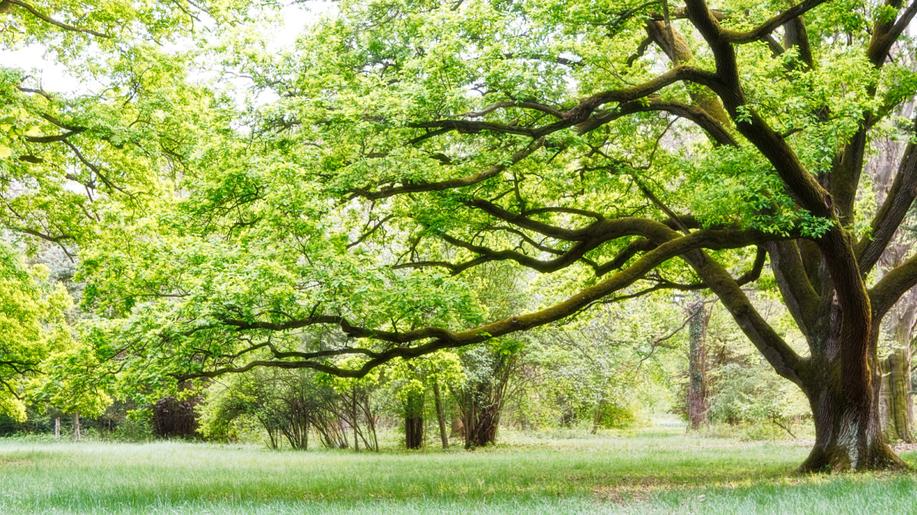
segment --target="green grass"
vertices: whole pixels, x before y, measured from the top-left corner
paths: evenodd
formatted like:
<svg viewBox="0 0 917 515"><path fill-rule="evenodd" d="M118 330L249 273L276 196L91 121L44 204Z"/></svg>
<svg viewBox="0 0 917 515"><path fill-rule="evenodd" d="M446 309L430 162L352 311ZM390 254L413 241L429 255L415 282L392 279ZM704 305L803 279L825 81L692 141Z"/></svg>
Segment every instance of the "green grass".
<svg viewBox="0 0 917 515"><path fill-rule="evenodd" d="M164 442L146 444L38 442L0 439L0 513L42 512L47 513L126 512L160 513L447 512L451 513L668 512L743 513L759 512L854 513L917 513L917 475L851 475L799 477L792 471L805 456L807 447L790 443L753 443L661 433L646 433L631 437L515 438L512 445L479 451L353 453L341 451L276 452L256 447ZM917 456L906 456L913 464Z"/></svg>

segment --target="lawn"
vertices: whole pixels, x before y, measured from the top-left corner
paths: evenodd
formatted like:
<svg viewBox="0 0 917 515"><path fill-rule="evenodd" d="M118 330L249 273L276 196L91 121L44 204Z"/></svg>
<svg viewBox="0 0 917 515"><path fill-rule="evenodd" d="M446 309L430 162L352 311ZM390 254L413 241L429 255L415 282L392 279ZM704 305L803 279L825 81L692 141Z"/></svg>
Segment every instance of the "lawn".
<svg viewBox="0 0 917 515"><path fill-rule="evenodd" d="M448 451L360 453L341 451L277 452L258 447L168 442L137 444L90 442L79 443L0 440L0 513L42 512L47 513L126 512L160 513L447 512L515 512L520 513L595 512L623 513L676 512L748 513L752 512L863 513L905 513L917 510L917 475L852 475L799 477L792 472L808 451L805 445L785 442L762 443L647 432L632 436L512 437L512 444L471 452L456 449ZM917 455L905 453L905 458L917 465Z"/></svg>

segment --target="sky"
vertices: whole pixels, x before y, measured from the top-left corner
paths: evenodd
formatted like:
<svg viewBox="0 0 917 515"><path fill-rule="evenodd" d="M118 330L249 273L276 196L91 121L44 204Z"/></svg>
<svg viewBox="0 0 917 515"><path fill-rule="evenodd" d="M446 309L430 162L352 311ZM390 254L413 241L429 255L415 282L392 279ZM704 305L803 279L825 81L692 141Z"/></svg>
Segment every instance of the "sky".
<svg viewBox="0 0 917 515"><path fill-rule="evenodd" d="M70 75L66 68L47 56L44 47L34 44L14 50L0 48L0 66L25 70L40 80L46 89L65 94L82 94L91 93L95 85L89 84ZM309 0L302 2L290 2L281 9L281 23L265 34L269 48L279 51L291 48L297 37L301 35L305 28L313 24L322 17L333 14L337 10L336 2L325 0Z"/></svg>

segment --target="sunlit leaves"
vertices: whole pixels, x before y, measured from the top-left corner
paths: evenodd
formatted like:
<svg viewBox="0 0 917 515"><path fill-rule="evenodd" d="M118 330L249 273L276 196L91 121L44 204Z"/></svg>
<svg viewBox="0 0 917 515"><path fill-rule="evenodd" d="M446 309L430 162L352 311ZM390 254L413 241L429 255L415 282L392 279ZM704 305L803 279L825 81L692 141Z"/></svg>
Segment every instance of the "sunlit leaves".
<svg viewBox="0 0 917 515"><path fill-rule="evenodd" d="M64 288L48 280L46 268L41 267L29 268L4 244L0 243L0 409L0 413L19 419L25 419L25 400L29 393L28 386L30 381L42 376L46 371L44 361L51 355L68 350L72 343L71 332L64 315L70 304L70 296Z"/></svg>

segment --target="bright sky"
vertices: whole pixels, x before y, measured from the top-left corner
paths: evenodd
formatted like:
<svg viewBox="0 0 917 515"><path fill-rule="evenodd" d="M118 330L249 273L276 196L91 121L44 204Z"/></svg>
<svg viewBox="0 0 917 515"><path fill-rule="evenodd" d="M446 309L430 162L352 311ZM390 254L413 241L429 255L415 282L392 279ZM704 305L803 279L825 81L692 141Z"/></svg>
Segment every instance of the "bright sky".
<svg viewBox="0 0 917 515"><path fill-rule="evenodd" d="M39 45L31 45L15 50L0 49L0 67L20 68L27 71L49 89L62 93L88 93L94 89L92 84L87 84L69 74L65 67L48 58L44 48ZM297 37L301 35L306 27L311 25L324 16L333 14L337 8L336 2L328 0L308 0L304 2L290 3L281 9L282 23L277 27L266 34L269 48L280 51L292 47Z"/></svg>

